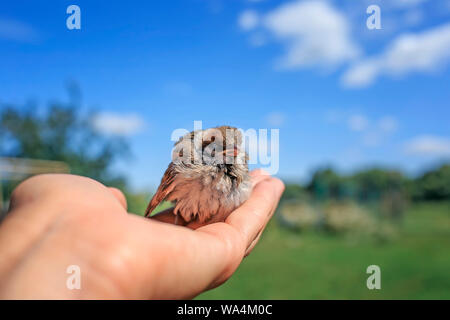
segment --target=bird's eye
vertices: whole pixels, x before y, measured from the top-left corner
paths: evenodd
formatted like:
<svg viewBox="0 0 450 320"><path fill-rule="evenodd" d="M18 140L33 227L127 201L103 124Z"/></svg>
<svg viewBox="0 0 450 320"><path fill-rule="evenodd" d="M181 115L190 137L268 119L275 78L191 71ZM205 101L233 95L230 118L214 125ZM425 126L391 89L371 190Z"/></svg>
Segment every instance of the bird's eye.
<svg viewBox="0 0 450 320"><path fill-rule="evenodd" d="M183 157L183 151L182 149L179 153L179 157Z"/></svg>

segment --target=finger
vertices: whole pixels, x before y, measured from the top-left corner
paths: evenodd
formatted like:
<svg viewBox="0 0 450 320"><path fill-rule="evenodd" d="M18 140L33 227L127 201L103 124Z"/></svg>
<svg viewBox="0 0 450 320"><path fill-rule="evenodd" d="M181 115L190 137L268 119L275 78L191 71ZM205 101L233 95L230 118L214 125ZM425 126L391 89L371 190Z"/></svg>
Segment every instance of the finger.
<svg viewBox="0 0 450 320"><path fill-rule="evenodd" d="M253 186L255 186L262 181L270 178L270 176L263 175L259 175L257 176L251 177L251 181Z"/></svg>
<svg viewBox="0 0 450 320"><path fill-rule="evenodd" d="M263 169L255 169L257 170L253 170L250 174L252 178L252 182L254 186L260 182L266 179L270 178L270 174L266 171ZM246 256L250 253L249 250L251 251L258 241L263 230L259 230L258 234L251 244L251 249L247 249L245 256ZM273 212L266 220L266 224L269 221L272 216ZM265 228L265 227L266 226L262 227Z"/></svg>
<svg viewBox="0 0 450 320"><path fill-rule="evenodd" d="M276 210L276 205L272 210L271 214L268 217L266 223L263 228L264 229L260 230L256 237L247 249L244 256L247 257L252 251L258 242L264 230L267 226L267 224L273 216Z"/></svg>
<svg viewBox="0 0 450 320"><path fill-rule="evenodd" d="M263 169L256 169L252 171L251 171L249 175L250 175L253 185L253 186L265 179L270 178L270 174L266 171Z"/></svg>
<svg viewBox="0 0 450 320"><path fill-rule="evenodd" d="M284 189L283 183L279 180L275 178L268 178L258 183L255 187L250 198L240 207L233 212L226 220L225 222L236 228L243 237L246 244L246 248L248 248L257 235L264 227L275 208Z"/></svg>
<svg viewBox="0 0 450 320"><path fill-rule="evenodd" d="M258 243L263 231L264 231L265 227L260 231L257 236L252 242L248 248L246 250L244 257L246 257L251 253L253 249L256 245Z"/></svg>
<svg viewBox="0 0 450 320"><path fill-rule="evenodd" d="M108 187L109 190L113 195L119 202L124 209L127 210L127 201L125 196L119 189L112 187Z"/></svg>
<svg viewBox="0 0 450 320"><path fill-rule="evenodd" d="M261 168L259 168L254 170L253 170L249 173L251 177L264 176L270 176L270 174L265 170Z"/></svg>
<svg viewBox="0 0 450 320"><path fill-rule="evenodd" d="M260 230L260 231L247 249L245 253L244 257L247 257L253 250L256 245L259 241L263 232L266 228L268 223L273 216L275 211L276 211L276 206L272 211L272 212L268 218L262 230Z"/></svg>
<svg viewBox="0 0 450 320"><path fill-rule="evenodd" d="M237 209L226 219L225 223L215 223L201 227L194 232L200 235L202 232L206 236L212 236L220 241L223 247L220 251L220 257L225 260L223 269L210 284L209 289L213 288L221 284L228 279L237 268L248 249L263 229L274 210L284 189L283 183L279 180L275 178L264 179L264 180L256 185L250 198L241 207Z"/></svg>

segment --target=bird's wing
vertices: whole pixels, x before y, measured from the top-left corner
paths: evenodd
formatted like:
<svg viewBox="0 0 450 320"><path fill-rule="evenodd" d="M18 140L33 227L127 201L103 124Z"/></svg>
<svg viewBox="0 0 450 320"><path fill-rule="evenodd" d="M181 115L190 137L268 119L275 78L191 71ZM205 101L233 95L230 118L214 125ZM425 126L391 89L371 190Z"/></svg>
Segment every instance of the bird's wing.
<svg viewBox="0 0 450 320"><path fill-rule="evenodd" d="M156 192L152 198L145 212L145 217L148 217L151 213L168 195L173 190L175 186L174 181L176 176L176 172L175 172L173 163L171 163L165 172L161 180L161 182Z"/></svg>

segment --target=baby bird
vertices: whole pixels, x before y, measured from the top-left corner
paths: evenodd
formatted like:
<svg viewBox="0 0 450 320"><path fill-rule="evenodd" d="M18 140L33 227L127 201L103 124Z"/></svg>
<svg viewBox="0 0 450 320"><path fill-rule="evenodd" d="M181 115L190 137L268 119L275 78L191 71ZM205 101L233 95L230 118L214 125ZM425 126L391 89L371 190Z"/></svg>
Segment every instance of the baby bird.
<svg viewBox="0 0 450 320"><path fill-rule="evenodd" d="M175 144L172 156L172 160L164 174L157 190L146 209L145 216L148 217L158 204L165 200L174 202L175 206L173 212L177 217L181 217L186 223L196 221L202 224L224 221L230 213L248 199L252 189L247 163L248 157L242 146L242 134L238 129L228 126L221 126L215 128L193 131L180 138Z"/></svg>

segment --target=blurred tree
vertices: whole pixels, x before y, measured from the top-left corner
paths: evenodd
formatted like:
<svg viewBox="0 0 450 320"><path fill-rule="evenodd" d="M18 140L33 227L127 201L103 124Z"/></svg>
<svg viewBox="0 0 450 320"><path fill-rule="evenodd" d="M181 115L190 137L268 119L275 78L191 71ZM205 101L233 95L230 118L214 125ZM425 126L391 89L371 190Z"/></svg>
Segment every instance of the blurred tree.
<svg viewBox="0 0 450 320"><path fill-rule="evenodd" d="M343 179L331 168L326 168L315 171L309 183L306 188L316 199L320 200L324 200L328 198L340 198Z"/></svg>
<svg viewBox="0 0 450 320"><path fill-rule="evenodd" d="M83 115L81 112L79 95L76 85L69 88L70 99L69 103L52 103L41 113L34 104L29 104L24 106L2 105L0 115L0 156L63 161L70 166L71 173L89 177L108 185L124 188L126 184L125 178L113 171L111 167L118 159L130 153L126 141L118 137L111 137L103 135L94 130L91 124L92 114Z"/></svg>
<svg viewBox="0 0 450 320"><path fill-rule="evenodd" d="M416 179L409 185L409 189L412 196L414 200L439 200L450 199L450 166L448 163L437 168L424 173L423 175Z"/></svg>
<svg viewBox="0 0 450 320"><path fill-rule="evenodd" d="M304 198L307 194L305 188L299 184L293 183L285 183L285 190L282 196L282 200L290 200L295 199L299 200Z"/></svg>
<svg viewBox="0 0 450 320"><path fill-rule="evenodd" d="M355 174L351 177L357 187L357 196L359 200L366 201L376 201L381 199L384 194L393 192L401 194L405 194L405 186L407 182L407 178L399 171L382 169L380 167L362 171Z"/></svg>

